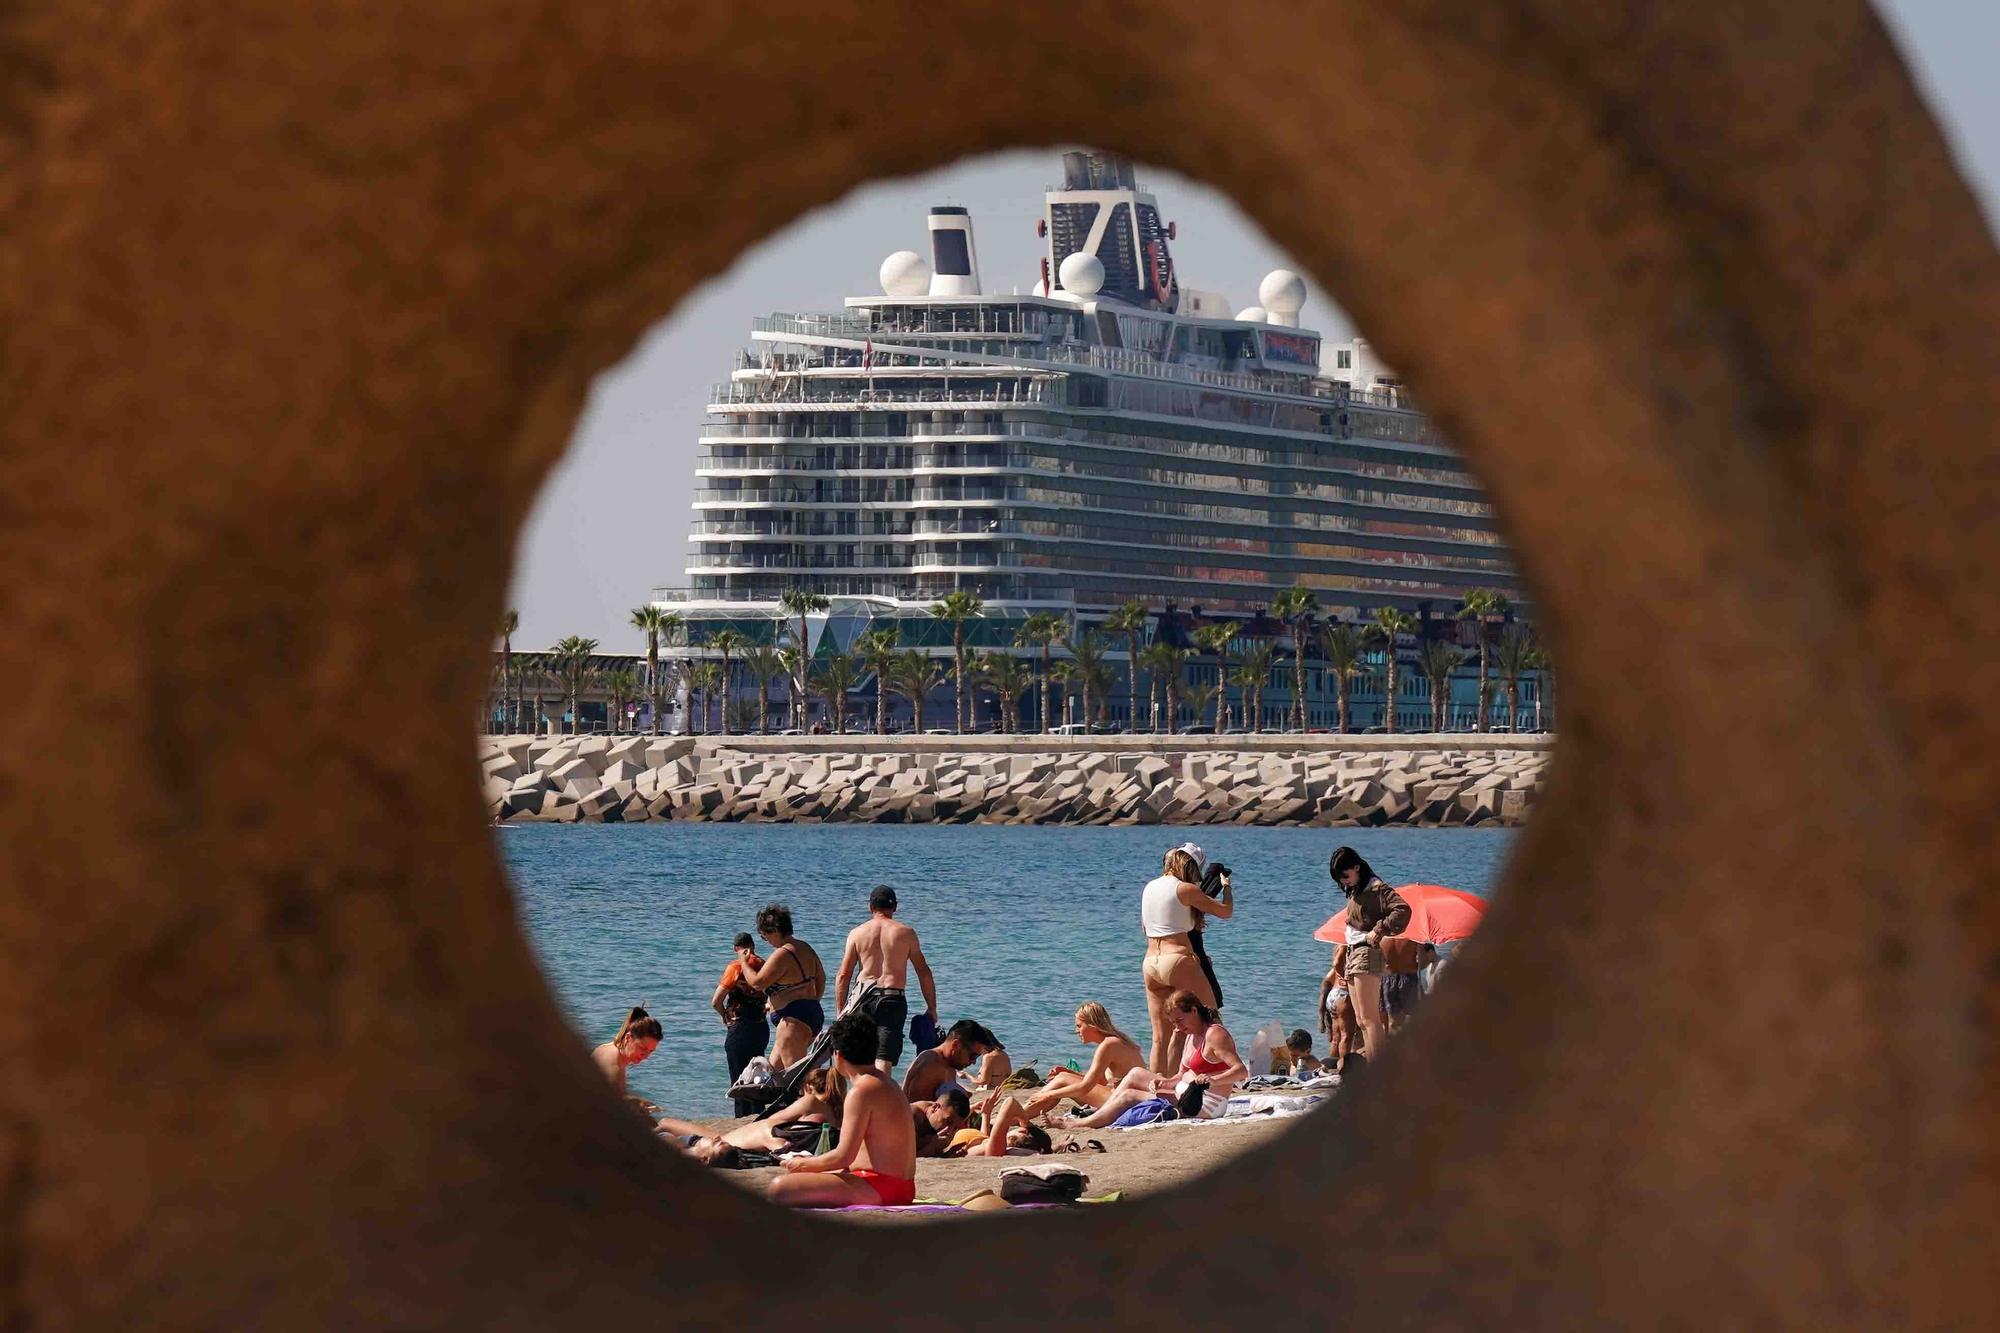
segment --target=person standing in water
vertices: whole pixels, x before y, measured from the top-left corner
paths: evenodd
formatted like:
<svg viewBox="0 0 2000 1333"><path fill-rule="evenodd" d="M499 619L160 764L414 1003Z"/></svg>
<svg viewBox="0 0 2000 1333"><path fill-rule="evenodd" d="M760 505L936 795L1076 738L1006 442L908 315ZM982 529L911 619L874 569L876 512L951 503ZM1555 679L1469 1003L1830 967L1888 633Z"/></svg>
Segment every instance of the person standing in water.
<svg viewBox="0 0 2000 1333"><path fill-rule="evenodd" d="M651 1057L663 1038L662 1025L642 1007L636 1006L629 1011L615 1038L593 1049L593 1060L621 1096L627 1095L627 1070Z"/></svg>
<svg viewBox="0 0 2000 1333"><path fill-rule="evenodd" d="M772 949L762 966L744 968L744 979L749 985L764 991L775 1038L769 1062L776 1070L783 1071L800 1059L826 1022L821 999L825 991L825 975L822 962L811 946L793 936L793 917L788 907L774 903L759 911L756 921L757 931Z"/></svg>
<svg viewBox="0 0 2000 1333"><path fill-rule="evenodd" d="M725 1056L730 1082L734 1084L752 1059L765 1053L771 1034L761 994L745 980L745 970L760 967L763 961L755 954L753 938L745 931L734 938L735 959L725 969L710 1003L725 1025ZM757 1103L739 1099L734 1102L734 1113L739 1116L754 1115L759 1108Z"/></svg>
<svg viewBox="0 0 2000 1333"><path fill-rule="evenodd" d="M1382 985L1388 964L1381 945L1386 937L1399 934L1408 927L1412 911L1404 899L1376 875L1365 859L1351 847L1338 847L1329 859L1329 875L1347 899L1344 970L1349 997L1362 1032L1363 1053L1370 1064L1379 1058L1384 1031Z"/></svg>
<svg viewBox="0 0 2000 1333"><path fill-rule="evenodd" d="M878 1033L877 1067L886 1072L893 1070L901 1055L908 1015L906 985L908 972L914 970L930 1017L934 1024L938 1010L933 974L923 954L916 930L894 918L899 904L894 888L878 884L869 895L870 918L850 932L836 976L836 1014L846 1014L851 982L857 975L863 989L871 985L876 988L861 1000L856 1011L875 1023Z"/></svg>
<svg viewBox="0 0 2000 1333"><path fill-rule="evenodd" d="M1201 889L1201 867L1197 856L1185 847L1175 847L1165 855L1162 874L1146 884L1142 891L1141 918L1147 944L1143 972L1152 1031L1149 1069L1162 1074L1177 1068L1183 1034L1167 1012L1168 999L1183 990L1212 1010L1217 999L1189 939L1197 913L1225 920L1233 914L1233 892L1225 881L1219 898L1210 899Z"/></svg>

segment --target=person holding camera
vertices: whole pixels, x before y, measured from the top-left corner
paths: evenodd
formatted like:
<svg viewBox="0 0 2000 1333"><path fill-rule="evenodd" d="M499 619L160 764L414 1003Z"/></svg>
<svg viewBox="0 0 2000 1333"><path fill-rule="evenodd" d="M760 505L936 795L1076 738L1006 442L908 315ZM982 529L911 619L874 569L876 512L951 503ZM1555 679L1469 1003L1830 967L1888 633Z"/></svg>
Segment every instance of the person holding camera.
<svg viewBox="0 0 2000 1333"><path fill-rule="evenodd" d="M1141 919L1148 946L1142 965L1152 1031L1149 1069L1162 1074L1177 1068L1183 1035L1168 1013L1168 1001L1178 992L1186 992L1212 1010L1219 998L1191 938L1198 918L1226 919L1233 914L1233 893L1225 876L1218 882L1219 896L1211 899L1203 890L1200 851L1190 843L1167 851L1162 873L1142 889Z"/></svg>

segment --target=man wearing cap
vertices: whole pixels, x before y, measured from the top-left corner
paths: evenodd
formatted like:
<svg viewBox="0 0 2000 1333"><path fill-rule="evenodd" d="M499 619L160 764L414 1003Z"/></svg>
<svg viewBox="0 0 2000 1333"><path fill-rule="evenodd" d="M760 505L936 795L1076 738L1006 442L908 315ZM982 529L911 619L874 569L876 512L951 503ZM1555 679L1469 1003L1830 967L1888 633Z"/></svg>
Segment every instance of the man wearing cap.
<svg viewBox="0 0 2000 1333"><path fill-rule="evenodd" d="M836 1012L845 1013L851 981L858 971L862 987L876 987L859 1001L857 1012L871 1018L878 1030L878 1053L874 1065L885 1072L892 1070L900 1057L908 1015L906 989L907 971L914 969L932 1022L938 1013L933 974L922 952L916 930L894 918L899 903L894 889L880 884L870 893L870 918L850 932L836 978Z"/></svg>

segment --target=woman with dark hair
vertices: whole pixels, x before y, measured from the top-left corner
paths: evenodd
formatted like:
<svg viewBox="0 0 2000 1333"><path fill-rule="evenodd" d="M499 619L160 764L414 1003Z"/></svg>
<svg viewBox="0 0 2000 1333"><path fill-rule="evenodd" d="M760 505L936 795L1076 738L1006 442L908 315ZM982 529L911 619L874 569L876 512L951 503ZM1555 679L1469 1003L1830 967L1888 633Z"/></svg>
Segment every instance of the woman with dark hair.
<svg viewBox="0 0 2000 1333"><path fill-rule="evenodd" d="M1388 965L1382 949L1383 938L1399 934L1409 926L1411 911L1406 901L1375 874L1366 860L1350 846L1338 847L1329 859L1329 875L1347 899L1343 970L1347 992L1362 1033L1364 1057L1371 1063L1379 1057L1384 1028L1382 981Z"/></svg>
<svg viewBox="0 0 2000 1333"><path fill-rule="evenodd" d="M743 978L748 985L763 991L775 1036L770 1061L779 1072L797 1062L826 1023L822 1002L826 979L823 964L811 946L793 936L792 914L784 905L770 904L759 912L756 920L757 932L772 948L762 966L745 967Z"/></svg>
<svg viewBox="0 0 2000 1333"><path fill-rule="evenodd" d="M609 1042L594 1048L593 1059L621 1096L626 1094L627 1070L651 1057L663 1038L663 1029L658 1020L650 1016L644 1007L635 1006L629 1012L615 1037Z"/></svg>
<svg viewBox="0 0 2000 1333"><path fill-rule="evenodd" d="M753 938L745 931L734 938L735 959L725 970L710 1003L725 1025L725 1056L732 1086L752 1059L765 1053L771 1034L761 995L745 978L745 969L759 967L763 961L755 954ZM754 1115L761 1107L756 1103L738 1099L733 1102L735 1115Z"/></svg>

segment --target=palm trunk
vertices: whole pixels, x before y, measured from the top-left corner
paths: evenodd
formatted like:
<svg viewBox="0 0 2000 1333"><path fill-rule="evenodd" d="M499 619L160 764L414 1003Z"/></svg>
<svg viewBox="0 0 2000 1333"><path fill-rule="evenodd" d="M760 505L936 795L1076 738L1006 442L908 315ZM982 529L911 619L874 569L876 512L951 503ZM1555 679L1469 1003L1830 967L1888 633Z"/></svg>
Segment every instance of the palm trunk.
<svg viewBox="0 0 2000 1333"><path fill-rule="evenodd" d="M797 648L799 659L796 679L791 690L791 710L795 718L793 725L802 733L806 730L806 724L809 713L809 701L807 693L807 678L809 671L809 654L807 646L808 627L806 614L802 611L799 616Z"/></svg>
<svg viewBox="0 0 2000 1333"><path fill-rule="evenodd" d="M1305 644L1304 624L1302 620L1294 626L1294 641L1295 653L1293 679L1294 694L1293 707L1293 726L1300 733L1307 731Z"/></svg>
<svg viewBox="0 0 2000 1333"><path fill-rule="evenodd" d="M954 650L954 731L958 734L964 734L969 710L967 706L964 644L962 621L955 621L953 628Z"/></svg>
<svg viewBox="0 0 2000 1333"><path fill-rule="evenodd" d="M1508 708L1506 731L1511 734L1517 730L1519 677L1513 676L1508 679L1507 686Z"/></svg>
<svg viewBox="0 0 2000 1333"><path fill-rule="evenodd" d="M648 631L648 646L647 686L652 715L651 733L656 736L661 735L661 720L662 706L659 682L658 631Z"/></svg>
<svg viewBox="0 0 2000 1333"><path fill-rule="evenodd" d="M1336 687L1337 695L1338 730L1343 734L1348 733L1350 728L1349 715L1349 697L1352 679L1343 673L1337 677Z"/></svg>
<svg viewBox="0 0 2000 1333"><path fill-rule="evenodd" d="M759 704L758 723L758 735L768 735L768 696L769 676L759 677L758 686L758 700Z"/></svg>
<svg viewBox="0 0 2000 1333"><path fill-rule="evenodd" d="M1384 726L1387 733L1394 734L1397 730L1397 697L1398 671L1393 642L1387 651L1386 682L1386 694Z"/></svg>
<svg viewBox="0 0 2000 1333"><path fill-rule="evenodd" d="M876 734L887 735L888 701L888 691L884 669L879 664L877 669Z"/></svg>
<svg viewBox="0 0 2000 1333"><path fill-rule="evenodd" d="M1478 626L1479 642L1479 671L1477 688L1478 712L1476 731L1483 733L1489 730L1488 720L1490 708L1491 694L1489 679L1486 626L1482 618Z"/></svg>
<svg viewBox="0 0 2000 1333"><path fill-rule="evenodd" d="M721 666L722 670L722 707L721 730L724 736L731 734L728 711L730 695L731 657L726 651L722 656Z"/></svg>
<svg viewBox="0 0 2000 1333"><path fill-rule="evenodd" d="M1137 694L1138 672L1139 632L1135 630L1128 634L1128 698L1129 730L1135 734L1139 731L1140 721L1140 707Z"/></svg>
<svg viewBox="0 0 2000 1333"><path fill-rule="evenodd" d="M1041 708L1040 729L1043 734L1050 732L1050 715L1053 701L1052 654L1050 644L1044 643L1042 655Z"/></svg>

